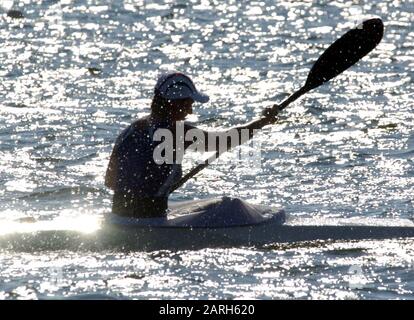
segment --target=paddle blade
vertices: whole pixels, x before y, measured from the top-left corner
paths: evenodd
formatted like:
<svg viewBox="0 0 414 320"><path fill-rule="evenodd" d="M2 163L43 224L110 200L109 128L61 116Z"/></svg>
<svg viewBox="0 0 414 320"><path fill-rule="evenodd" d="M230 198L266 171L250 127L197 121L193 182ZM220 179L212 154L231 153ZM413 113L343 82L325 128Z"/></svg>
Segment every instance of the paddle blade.
<svg viewBox="0 0 414 320"><path fill-rule="evenodd" d="M353 65L377 46L381 40L383 35L384 27L381 19L377 18L364 21L362 25L349 31L331 45L320 57L313 66L309 74L305 85L303 89L307 91L317 87L333 78Z"/></svg>

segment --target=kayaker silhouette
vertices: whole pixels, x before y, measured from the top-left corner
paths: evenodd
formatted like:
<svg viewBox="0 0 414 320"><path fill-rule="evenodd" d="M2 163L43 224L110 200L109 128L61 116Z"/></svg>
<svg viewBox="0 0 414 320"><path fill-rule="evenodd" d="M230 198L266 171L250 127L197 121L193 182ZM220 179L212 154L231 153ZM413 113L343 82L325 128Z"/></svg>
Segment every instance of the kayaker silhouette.
<svg viewBox="0 0 414 320"><path fill-rule="evenodd" d="M184 121L183 126L183 134L178 135L176 123L182 121L193 111L192 107L194 102L205 103L209 101L209 96L197 90L191 78L183 73L173 71L161 74L156 83L151 108L151 113L147 116L137 120L123 130L116 140L110 159L105 180L106 186L114 190L112 212L121 216L136 217L161 217L166 215L168 204L168 197L172 188L182 177L181 163L183 152L195 141L184 141L184 137L189 130L196 129L204 135L204 145L209 145L211 134L220 138L220 133L207 132L197 128ZM154 156L154 151L161 142L154 139L154 133L160 129L169 129L173 136L173 163L158 164ZM243 130L252 133L254 129L266 121L270 123L275 121L274 113L265 120L256 121L221 132L228 141L226 151L232 147L241 143L242 139L227 139L229 131L235 131L239 136ZM176 145L176 141L183 141L183 150ZM219 138L215 144L215 148L219 149ZM217 151L210 149L210 145L208 151Z"/></svg>

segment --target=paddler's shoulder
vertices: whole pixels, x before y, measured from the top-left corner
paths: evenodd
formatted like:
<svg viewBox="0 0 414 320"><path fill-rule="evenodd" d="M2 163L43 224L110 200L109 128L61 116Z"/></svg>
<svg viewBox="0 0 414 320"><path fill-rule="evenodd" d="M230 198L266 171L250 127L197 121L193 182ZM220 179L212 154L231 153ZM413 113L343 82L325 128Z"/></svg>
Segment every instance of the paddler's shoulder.
<svg viewBox="0 0 414 320"><path fill-rule="evenodd" d="M117 141L118 144L122 142L123 142L129 138L136 138L141 135L145 133L148 129L149 128L149 124L148 117L144 117L139 119L138 119L133 122L124 129L119 135Z"/></svg>
<svg viewBox="0 0 414 320"><path fill-rule="evenodd" d="M149 116L144 116L146 117L143 117L134 121L135 122L131 123L130 128L134 129L132 130L141 131L146 130L148 129L150 125Z"/></svg>
<svg viewBox="0 0 414 320"><path fill-rule="evenodd" d="M130 134L129 135L133 133L133 134L142 133L145 131L147 131L149 129L150 125L149 117L148 116L137 119L133 122L126 128L125 128L124 132L128 132Z"/></svg>

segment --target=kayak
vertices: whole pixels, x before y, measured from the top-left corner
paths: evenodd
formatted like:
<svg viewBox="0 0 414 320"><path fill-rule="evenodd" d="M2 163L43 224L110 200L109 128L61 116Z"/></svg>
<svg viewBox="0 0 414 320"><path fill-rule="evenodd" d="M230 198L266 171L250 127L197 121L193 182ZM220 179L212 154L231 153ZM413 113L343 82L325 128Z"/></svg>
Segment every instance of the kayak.
<svg viewBox="0 0 414 320"><path fill-rule="evenodd" d="M131 247L139 247L144 250L165 249L198 249L208 247L222 247L263 246L278 243L285 243L326 240L351 240L399 238L414 237L414 222L407 219L343 219L301 218L287 215L283 209L265 207L251 204L239 199L224 197L225 198L193 201L171 206L172 210L167 218L140 219L119 217L113 214L108 214L106 225L116 230L110 233L124 234L125 238L123 242Z"/></svg>
<svg viewBox="0 0 414 320"><path fill-rule="evenodd" d="M230 247L261 247L273 244L330 240L360 240L385 239L414 237L414 222L408 219L348 218L350 219L304 218L286 214L281 208L272 208L250 204L240 199L225 197L221 199L213 199L190 201L179 203L171 203L168 216L164 218L130 218L108 213L99 221L95 221L91 218L78 221L49 221L29 223L17 223L13 226L3 226L0 230L0 248L28 251L41 250L129 250L142 251L165 250L192 250L205 248Z"/></svg>

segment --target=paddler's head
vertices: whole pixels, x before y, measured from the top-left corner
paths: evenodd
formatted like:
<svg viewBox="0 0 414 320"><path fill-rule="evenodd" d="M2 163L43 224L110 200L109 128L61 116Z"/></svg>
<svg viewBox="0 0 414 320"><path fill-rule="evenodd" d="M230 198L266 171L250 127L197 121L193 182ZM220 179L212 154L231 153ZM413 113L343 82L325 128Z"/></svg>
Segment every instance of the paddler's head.
<svg viewBox="0 0 414 320"><path fill-rule="evenodd" d="M209 97L197 90L192 80L185 74L178 72L168 72L160 75L154 89L154 96L151 107L152 111L152 115L165 120L177 121L184 120L187 115L192 113L192 106L194 102L205 103L209 101Z"/></svg>

